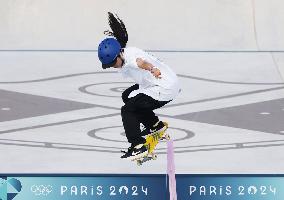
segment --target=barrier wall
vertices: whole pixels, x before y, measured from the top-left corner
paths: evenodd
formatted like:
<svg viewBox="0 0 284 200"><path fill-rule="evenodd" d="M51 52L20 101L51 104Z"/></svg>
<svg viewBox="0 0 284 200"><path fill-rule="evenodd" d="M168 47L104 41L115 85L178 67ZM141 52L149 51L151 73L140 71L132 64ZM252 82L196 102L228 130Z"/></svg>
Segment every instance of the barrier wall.
<svg viewBox="0 0 284 200"><path fill-rule="evenodd" d="M125 22L129 35L129 45L137 46L146 49L165 50L232 51L239 50L284 51L284 2L280 0L181 0L177 1L167 0L145 0L141 1L135 0L43 0L0 0L0 49L78 49L89 50L96 49L99 41L104 38L103 31L108 28L107 19L107 10L118 14Z"/></svg>

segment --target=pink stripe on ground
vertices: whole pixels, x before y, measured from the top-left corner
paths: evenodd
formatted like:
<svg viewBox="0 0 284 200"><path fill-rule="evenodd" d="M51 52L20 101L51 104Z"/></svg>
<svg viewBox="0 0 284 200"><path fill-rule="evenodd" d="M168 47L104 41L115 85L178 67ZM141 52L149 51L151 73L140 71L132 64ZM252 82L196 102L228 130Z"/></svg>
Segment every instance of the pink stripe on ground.
<svg viewBox="0 0 284 200"><path fill-rule="evenodd" d="M176 187L175 169L174 156L174 149L173 140L169 140L168 142L167 140L167 171L169 178L169 186L170 200L177 200Z"/></svg>

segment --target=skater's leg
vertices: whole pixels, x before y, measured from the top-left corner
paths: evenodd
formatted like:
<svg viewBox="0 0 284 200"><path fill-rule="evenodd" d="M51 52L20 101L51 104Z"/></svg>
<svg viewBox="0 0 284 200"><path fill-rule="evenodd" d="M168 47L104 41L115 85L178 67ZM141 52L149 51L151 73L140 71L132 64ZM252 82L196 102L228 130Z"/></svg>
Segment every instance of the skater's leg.
<svg viewBox="0 0 284 200"><path fill-rule="evenodd" d="M164 127L163 123L158 124L160 123L159 117L152 111L163 106L169 102L170 101L159 101L155 100L150 97L146 96L147 101L146 106L143 106L143 110L142 108L137 114L137 116L140 122L145 126L146 130L141 132L142 135L147 135L149 134L151 129L153 129L158 125L159 125L157 130Z"/></svg>
<svg viewBox="0 0 284 200"><path fill-rule="evenodd" d="M145 119L148 117L152 117L158 120L158 119L153 112L153 110L160 107L164 105L169 102L161 102L157 101L150 97L144 94L139 94L134 97L128 99L124 106L122 106L121 111L122 120L126 135L128 141L132 144L127 153L120 158L127 158L131 159L145 154L147 151L146 147L143 145L145 142L145 138L142 137L140 129L141 116L144 116L144 122L149 126L153 124L153 119Z"/></svg>
<svg viewBox="0 0 284 200"><path fill-rule="evenodd" d="M121 111L122 121L124 121L126 122L123 122L124 128L128 131L124 131L128 133L126 136L127 136L129 142L130 142L131 144L134 139L132 139L133 137L129 130L133 130L133 126L135 127L134 129L136 129L136 125L137 126L135 118L132 117L127 114L128 113L127 110L134 110L131 108L133 105L133 103L129 102L131 103L127 104L127 103L131 98L128 97L131 92L135 90L139 89L139 85L137 84L135 84L128 88L124 91L123 91L122 95L122 99L123 101L126 105L121 108ZM128 118L130 118L130 122L129 120ZM134 125L133 123L134 120Z"/></svg>
<svg viewBox="0 0 284 200"><path fill-rule="evenodd" d="M146 128L150 130L153 126L155 124L159 121L158 115L157 117L156 114L151 110L144 110L143 112L139 112L137 115L137 116L139 120ZM148 133L149 135L149 132Z"/></svg>
<svg viewBox="0 0 284 200"><path fill-rule="evenodd" d="M134 97L128 99L128 100L123 107L122 105L121 112L122 120L126 135L127 138L130 143L135 144L139 144L145 142L145 139L142 137L140 127L140 122L142 122L148 130L154 126L158 121L159 123L159 118L157 117L153 111L153 110L161 107L167 103L169 102L166 102L158 101L146 95L141 93L142 94L139 94Z"/></svg>
<svg viewBox="0 0 284 200"><path fill-rule="evenodd" d="M140 122L137 116L138 109L137 100L137 99L141 98L140 94L138 94L138 95L134 97L129 99L121 109L121 113L123 125L125 130L125 133L129 143L130 143L133 145L135 145L140 144L145 142L145 139L141 136L140 132Z"/></svg>
<svg viewBox="0 0 284 200"><path fill-rule="evenodd" d="M167 125L163 122L159 120L158 116L155 115L151 121L150 113L148 113L149 115L142 113L141 114L139 118L139 120L145 127L145 128L142 132L141 130L141 135L144 136L157 132L163 131L167 129Z"/></svg>

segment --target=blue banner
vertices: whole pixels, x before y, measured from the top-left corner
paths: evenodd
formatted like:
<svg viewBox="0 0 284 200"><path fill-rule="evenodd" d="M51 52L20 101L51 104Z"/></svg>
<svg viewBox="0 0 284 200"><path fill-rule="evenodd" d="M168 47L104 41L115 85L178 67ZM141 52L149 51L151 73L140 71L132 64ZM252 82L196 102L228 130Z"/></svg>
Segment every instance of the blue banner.
<svg viewBox="0 0 284 200"><path fill-rule="evenodd" d="M178 199L197 200L284 200L284 176L270 176L236 175L218 175L198 175L194 176L190 175L177 175L177 189Z"/></svg>
<svg viewBox="0 0 284 200"><path fill-rule="evenodd" d="M127 174L121 175L71 175L62 175L58 174L48 175L0 175L0 200L56 200L93 200L97 199L102 200L119 200L123 199L150 200L169 199L168 186L168 176L163 174L153 175L146 174L134 175ZM284 175L198 175L176 174L177 192L177 199L182 200L274 200L284 200Z"/></svg>

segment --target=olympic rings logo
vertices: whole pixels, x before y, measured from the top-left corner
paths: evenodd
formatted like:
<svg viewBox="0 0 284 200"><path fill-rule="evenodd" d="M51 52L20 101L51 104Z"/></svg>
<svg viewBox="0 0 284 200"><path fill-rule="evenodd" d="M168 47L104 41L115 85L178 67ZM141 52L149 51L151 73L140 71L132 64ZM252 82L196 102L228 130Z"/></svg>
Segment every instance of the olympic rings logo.
<svg viewBox="0 0 284 200"><path fill-rule="evenodd" d="M41 195L46 196L50 193L52 192L52 187L53 186L49 185L46 186L42 185L37 186L39 185L34 185L32 186L31 187L31 192L33 192L36 196L40 196Z"/></svg>

